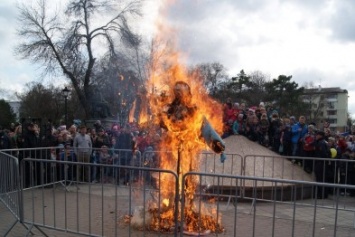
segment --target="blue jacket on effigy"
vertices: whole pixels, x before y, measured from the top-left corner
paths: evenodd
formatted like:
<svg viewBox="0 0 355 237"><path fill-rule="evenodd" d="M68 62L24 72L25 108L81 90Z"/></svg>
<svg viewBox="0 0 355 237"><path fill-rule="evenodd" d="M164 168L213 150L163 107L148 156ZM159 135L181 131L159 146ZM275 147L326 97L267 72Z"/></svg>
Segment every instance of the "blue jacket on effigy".
<svg viewBox="0 0 355 237"><path fill-rule="evenodd" d="M215 153L220 154L220 161L223 163L225 161L226 157L225 153L224 155L225 144L223 140L212 127L210 123L208 122L206 118L205 118L201 129L202 135L206 143Z"/></svg>

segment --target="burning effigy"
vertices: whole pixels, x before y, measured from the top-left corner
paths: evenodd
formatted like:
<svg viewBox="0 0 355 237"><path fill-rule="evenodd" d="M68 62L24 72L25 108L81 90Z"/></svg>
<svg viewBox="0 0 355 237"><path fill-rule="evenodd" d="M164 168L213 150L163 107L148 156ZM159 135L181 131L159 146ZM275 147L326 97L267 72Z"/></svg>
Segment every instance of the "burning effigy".
<svg viewBox="0 0 355 237"><path fill-rule="evenodd" d="M200 162L199 157L201 151L210 149L220 155L220 160L223 164L225 158L224 151L225 145L219 134L223 131L222 114L222 105L210 97L208 92L203 85L202 78L198 71L190 71L182 62L182 53L178 51L174 41L173 32L163 24L159 24L159 33L152 44L151 61L148 67L149 77L145 86L139 92L140 110L137 121L142 126L158 127L161 132L161 138L157 148L159 156L158 169L175 171L178 176L178 190L174 189L177 179L168 173L159 173L157 184L160 196L151 202L148 209L149 220L146 228L156 231L170 231L177 228L185 233L202 235L204 233L220 233L224 231L220 215L215 215L216 211L210 208L201 207L201 202L197 203L196 193L199 183L199 177L195 175L188 175L183 179L184 175L192 171L199 171ZM182 226L174 226L177 217ZM184 196L183 207L180 198Z"/></svg>
<svg viewBox="0 0 355 237"><path fill-rule="evenodd" d="M203 150L210 149L219 154L222 163L225 159L224 151L225 145L218 133L222 130L222 120L221 105L211 98L202 84L198 72L188 73L185 67L178 61L177 52L166 54L155 64L143 93L140 93L141 109L138 121L142 124L160 127L162 132L158 148L160 156L159 169L175 171L179 177L179 188L182 181L183 175L191 171L199 171L199 153ZM213 211L206 208L196 207L195 196L199 181L197 176L189 175L184 181L183 187L176 194L174 178L169 174L161 173L157 182L161 197L152 204L149 209L150 217L149 229L158 231L175 229L174 222L175 218L183 219L184 226L178 228L187 233L197 233L222 232L223 228L221 224L220 215L218 220L213 217ZM184 193L184 208L183 215L175 213L176 209L180 210L180 201L175 198Z"/></svg>

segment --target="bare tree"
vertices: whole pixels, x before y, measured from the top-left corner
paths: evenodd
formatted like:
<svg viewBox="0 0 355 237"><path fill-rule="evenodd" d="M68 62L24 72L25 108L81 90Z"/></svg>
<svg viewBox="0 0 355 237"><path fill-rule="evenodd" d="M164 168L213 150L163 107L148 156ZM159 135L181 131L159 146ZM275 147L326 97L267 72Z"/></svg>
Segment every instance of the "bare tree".
<svg viewBox="0 0 355 237"><path fill-rule="evenodd" d="M218 83L221 79L225 79L227 76L226 69L221 63L217 62L212 62L214 63L205 63L199 64L194 68L198 70L199 70L201 76L205 86L210 92L214 93L217 88L216 87Z"/></svg>
<svg viewBox="0 0 355 237"><path fill-rule="evenodd" d="M249 90L245 93L247 94L246 98L250 99L249 100L248 102L252 105L257 105L261 102L265 100L266 94L265 89L265 85L269 80L270 82L270 77L262 72L260 71L254 71L249 74L249 82L250 80L249 86Z"/></svg>
<svg viewBox="0 0 355 237"><path fill-rule="evenodd" d="M48 74L57 75L57 73L63 74L70 80L71 84L77 95L87 117L89 117L91 109L90 102L90 98L92 95L91 85L95 79L95 68L100 55L108 55L113 58L116 56L115 37L119 36L121 40L126 46L137 47L140 42L140 38L131 31L128 22L128 17L133 16L140 16L140 0L131 0L124 3L120 1L120 5L114 4L114 1L104 0L71 0L66 7L65 11L61 13L57 12L50 15L46 4L50 1L40 0L35 7L23 5L19 6L19 25L18 34L23 40L14 51L24 59L29 59L34 63L40 63L44 68L44 74ZM106 20L102 19L96 20L108 15L114 16ZM105 22L103 24L97 25L97 22ZM101 53L106 50L109 53Z"/></svg>

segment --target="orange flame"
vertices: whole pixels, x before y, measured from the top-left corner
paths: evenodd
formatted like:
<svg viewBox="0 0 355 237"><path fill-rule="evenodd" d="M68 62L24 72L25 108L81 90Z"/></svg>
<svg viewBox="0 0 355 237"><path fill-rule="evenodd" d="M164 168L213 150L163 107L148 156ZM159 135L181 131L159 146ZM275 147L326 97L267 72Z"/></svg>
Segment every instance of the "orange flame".
<svg viewBox="0 0 355 237"><path fill-rule="evenodd" d="M198 153L207 148L201 135L201 130L205 117L218 133L222 131L222 106L211 98L204 87L198 72L188 72L187 68L180 62L183 58L181 53L177 51L171 39L175 33L162 25L159 26L159 34L154 41L151 58L150 71L151 73L146 85L146 91L140 94L141 98L142 106L139 122L141 124L151 120L153 124L163 127L164 129L158 149L161 153L159 168L168 170L179 171L179 183L181 183L182 175L190 171L195 171L199 170L199 166ZM186 230L193 231L210 230L216 232L223 230L218 220L214 220L211 215L206 215L198 214L194 205L195 193L198 182L198 177L194 176L188 176L184 186L184 190L179 190L179 193L185 192L186 205L185 218ZM173 224L174 216L174 208L178 205L173 198L175 197L174 181L170 174L162 173L159 182L159 186L162 197L160 205L164 211L159 211L160 215L157 218L157 213L153 212L154 217L152 225L158 230L160 228L165 228L167 223ZM191 93L186 93L182 95L178 95L178 90L185 90L188 86ZM161 43L168 41L164 37L169 37L170 45ZM197 217L202 215L202 221L206 224L201 226L201 220ZM148 116L148 106L150 110L150 114ZM178 165L180 159L180 167Z"/></svg>
<svg viewBox="0 0 355 237"><path fill-rule="evenodd" d="M181 183L182 175L190 171L197 171L199 167L198 153L207 148L201 136L201 130L204 118L207 118L217 131L221 131L222 127L222 119L221 106L208 96L207 92L199 78L198 72L188 73L186 68L179 61L179 53L170 49L168 53L155 50L153 58L160 61L154 61L154 69L151 76L148 81L146 87L148 91L146 95L150 110L153 123L163 127L164 131L158 149L161 153L159 168L168 170L179 171L179 183ZM217 221L210 216L205 216L204 220L207 226L201 226L194 204L195 193L199 179L195 176L187 176L184 190L179 190L180 194L185 191L186 206L185 219L187 231L201 230L203 228L213 231L220 231L221 229ZM161 212L160 219L169 220L169 224L174 218L173 211L177 204L174 202L175 190L173 189L174 181L170 174L162 173L159 182L159 186L162 197L162 201L161 206L167 211ZM180 89L176 87L188 85L191 93L184 94L179 100L180 105L175 103L178 96L176 91ZM146 111L141 115L141 117L147 118ZM180 167L177 167L180 160Z"/></svg>

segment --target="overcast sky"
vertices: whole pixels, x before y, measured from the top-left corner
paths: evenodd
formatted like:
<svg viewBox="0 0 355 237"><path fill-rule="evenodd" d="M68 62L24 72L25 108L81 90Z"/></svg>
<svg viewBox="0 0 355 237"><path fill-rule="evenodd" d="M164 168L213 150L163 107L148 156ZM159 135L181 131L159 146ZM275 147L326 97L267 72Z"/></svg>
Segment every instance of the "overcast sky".
<svg viewBox="0 0 355 237"><path fill-rule="evenodd" d="M167 22L176 28L180 47L188 56L188 63L219 62L228 69L229 75L234 76L243 68L246 73L258 70L276 79L280 74L293 76L293 80L301 86L306 82L313 82L315 86L328 87L338 87L349 90L349 112L355 117L355 20L355 1L350 0L185 0L177 0L169 9ZM23 91L23 85L38 78L39 71L28 62L16 59L13 55L13 48L17 40L15 35L16 23L16 13L15 0L1 0L0 5L0 78L0 97L5 95L9 96L15 91ZM145 32L159 15L148 13L157 12L158 0L147 0L141 32Z"/></svg>

